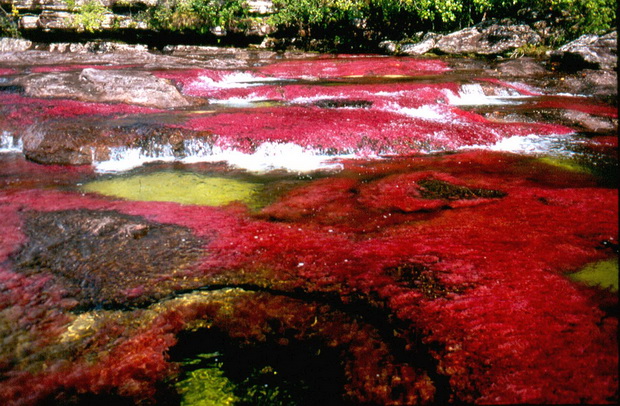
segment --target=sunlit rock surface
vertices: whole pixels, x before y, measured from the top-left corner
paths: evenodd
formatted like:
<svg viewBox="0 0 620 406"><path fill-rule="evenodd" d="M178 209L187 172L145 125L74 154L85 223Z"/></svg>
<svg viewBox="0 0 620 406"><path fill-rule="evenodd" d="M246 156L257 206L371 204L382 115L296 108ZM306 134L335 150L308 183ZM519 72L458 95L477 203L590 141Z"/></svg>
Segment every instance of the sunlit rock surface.
<svg viewBox="0 0 620 406"><path fill-rule="evenodd" d="M60 98L75 99L89 102L114 102L160 108L184 107L190 104L178 91L174 86L145 72L131 72L115 70L106 70L87 68L79 72L67 72L37 73L26 76L15 82L18 85L23 86L25 95L30 97L47 98Z"/></svg>

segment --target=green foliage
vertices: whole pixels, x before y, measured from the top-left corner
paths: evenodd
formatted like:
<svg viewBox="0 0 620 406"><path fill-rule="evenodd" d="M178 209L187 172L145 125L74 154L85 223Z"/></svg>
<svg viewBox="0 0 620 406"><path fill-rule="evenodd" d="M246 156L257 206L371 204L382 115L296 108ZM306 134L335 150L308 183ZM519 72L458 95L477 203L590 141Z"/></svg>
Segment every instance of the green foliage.
<svg viewBox="0 0 620 406"><path fill-rule="evenodd" d="M551 49L547 46L541 45L526 44L514 50L510 54L510 58L529 57L534 57L538 58L542 57Z"/></svg>
<svg viewBox="0 0 620 406"><path fill-rule="evenodd" d="M615 27L616 21L615 0L609 0L348 0L274 0L275 13L271 18L271 23L281 28L285 32L295 30L303 37L358 40L362 38L373 40L396 39L415 37L415 33L421 31L434 31L445 32L473 25L490 18L510 18L529 23L544 20L550 24L557 38L551 38L552 42L569 40L585 33L603 33ZM521 50L527 52L533 50Z"/></svg>
<svg viewBox="0 0 620 406"><path fill-rule="evenodd" d="M0 8L0 36L5 36L9 37L16 38L20 37L20 33L18 28L19 12L13 4L11 7L11 11L7 12L1 5Z"/></svg>
<svg viewBox="0 0 620 406"><path fill-rule="evenodd" d="M153 28L161 30L178 31L184 32L189 31L197 32L201 34L207 33L211 29L215 27L220 27L227 30L235 28L244 28L248 17L247 11L248 7L244 0L159 0L157 6L150 10L150 24Z"/></svg>
<svg viewBox="0 0 620 406"><path fill-rule="evenodd" d="M72 19L72 25L80 31L86 31L92 33L101 30L107 14L111 14L111 10L105 6L98 0L88 0L79 6L75 0L65 0L66 3L69 9L75 13Z"/></svg>

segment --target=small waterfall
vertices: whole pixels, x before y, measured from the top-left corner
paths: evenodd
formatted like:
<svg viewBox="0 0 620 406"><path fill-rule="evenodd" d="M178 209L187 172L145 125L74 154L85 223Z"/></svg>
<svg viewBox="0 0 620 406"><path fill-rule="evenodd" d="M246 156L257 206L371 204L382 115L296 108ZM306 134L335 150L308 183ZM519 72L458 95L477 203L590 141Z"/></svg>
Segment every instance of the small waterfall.
<svg viewBox="0 0 620 406"><path fill-rule="evenodd" d="M333 170L342 168L340 159L353 159L354 155L333 155L310 149L291 143L284 143L266 142L257 147L254 153L246 153L230 148L219 146L213 146L208 142L197 139L184 140L182 152L177 151L170 144L154 146L150 145L147 149L139 148L119 147L110 149L109 160L94 162L96 171L102 173L127 171L151 162L172 162L176 161L186 163L209 162L227 162L229 165L255 172L264 172L281 169L296 172L308 172L320 169L326 169Z"/></svg>
<svg viewBox="0 0 620 406"><path fill-rule="evenodd" d="M449 104L456 106L469 106L490 105L513 104L519 104L523 102L522 99L529 97L527 96L523 96L515 90L505 88L497 89L497 95L488 95L486 94L482 85L475 83L471 84L463 84L458 94L448 91L445 92Z"/></svg>
<svg viewBox="0 0 620 406"><path fill-rule="evenodd" d="M23 150L23 143L21 139L12 135L7 131L3 131L0 137L0 153L9 153L14 152L21 153Z"/></svg>

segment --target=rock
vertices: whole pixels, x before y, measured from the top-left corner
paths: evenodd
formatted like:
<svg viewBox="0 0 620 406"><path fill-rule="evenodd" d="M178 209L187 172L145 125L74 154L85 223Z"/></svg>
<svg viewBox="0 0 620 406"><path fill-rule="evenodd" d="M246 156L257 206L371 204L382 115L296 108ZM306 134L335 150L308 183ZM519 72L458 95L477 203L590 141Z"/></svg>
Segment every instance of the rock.
<svg viewBox="0 0 620 406"><path fill-rule="evenodd" d="M395 41L383 41L378 44L378 48L382 50L386 53L388 54L392 54L396 53L398 45Z"/></svg>
<svg viewBox="0 0 620 406"><path fill-rule="evenodd" d="M36 28L44 31L57 30L68 30L72 28L73 18L74 14L70 12L64 11L45 10L40 13L36 22Z"/></svg>
<svg viewBox="0 0 620 406"><path fill-rule="evenodd" d="M472 53L482 55L487 55L502 54L525 45L531 45L540 43L541 39L539 35L527 25L510 25L492 24L486 27L476 26L446 35L438 39L435 48L443 53L452 54L461 54Z"/></svg>
<svg viewBox="0 0 620 406"><path fill-rule="evenodd" d="M575 71L583 69L590 69L613 70L617 68L617 30L603 36L593 35L584 35L577 39L549 53L552 62L559 62L561 69L571 71Z"/></svg>
<svg viewBox="0 0 620 406"><path fill-rule="evenodd" d="M132 216L113 211L95 211L81 209L75 210L48 212L31 211L25 214L25 232L30 238L14 259L18 271L28 274L48 273L85 308L104 305L126 305L161 297L171 293L177 288L191 285L182 278L182 270L196 261L202 254L203 242L182 226L153 223L140 216Z"/></svg>
<svg viewBox="0 0 620 406"><path fill-rule="evenodd" d="M92 129L84 128L79 131L72 133L63 128L61 131L54 131L52 126L51 132L48 129L48 123L44 125L35 125L28 128L22 137L24 155L29 159L35 162L44 164L83 165L92 163L93 155L92 150L83 141L93 137Z"/></svg>
<svg viewBox="0 0 620 406"><path fill-rule="evenodd" d="M158 78L147 72L114 70L104 70L88 68L78 72L37 73L29 75L16 81L16 84L23 86L27 96L43 98L63 98L76 99L82 101L122 103L151 107L168 109L189 106L190 104L171 83L165 80Z"/></svg>
<svg viewBox="0 0 620 406"><path fill-rule="evenodd" d="M438 39L442 37L442 35L434 33L426 33L420 42L415 44L404 44L401 48L401 52L408 55L421 55L426 53L434 49Z"/></svg>
<svg viewBox="0 0 620 406"><path fill-rule="evenodd" d="M401 48L402 52L409 55L420 55L432 51L447 54L501 55L525 45L534 45L541 42L541 37L529 26L524 24L502 23L493 20L449 34L443 35L432 33L425 35L420 43L410 45L406 45Z"/></svg>
<svg viewBox="0 0 620 406"><path fill-rule="evenodd" d="M514 77L528 77L546 74L547 70L538 62L531 58L519 58L499 63L497 66L497 71L502 75Z"/></svg>
<svg viewBox="0 0 620 406"><path fill-rule="evenodd" d="M25 51L32 48L33 44L31 41L22 39L8 38L0 38L0 53L15 52L20 52Z"/></svg>
<svg viewBox="0 0 620 406"><path fill-rule="evenodd" d="M87 165L103 161L109 160L113 148L132 148L139 149L144 156L161 156L164 151L169 151L177 158L186 157L189 153L187 145L195 142L209 146L211 142L211 135L205 132L198 132L169 127L149 125L138 123L123 125L115 125L115 121L104 118L97 120L79 120L72 122L49 121L31 126L22 134L23 154L31 161L44 164L75 165Z"/></svg>
<svg viewBox="0 0 620 406"><path fill-rule="evenodd" d="M562 113L564 119L572 123L573 126L577 125L589 132L602 132L617 131L618 125L618 119L609 117L592 115L584 112L569 110Z"/></svg>
<svg viewBox="0 0 620 406"><path fill-rule="evenodd" d="M567 76L556 85L560 91L574 94L578 94L608 98L616 98L618 93L617 72L608 70L594 70L586 69L571 75Z"/></svg>

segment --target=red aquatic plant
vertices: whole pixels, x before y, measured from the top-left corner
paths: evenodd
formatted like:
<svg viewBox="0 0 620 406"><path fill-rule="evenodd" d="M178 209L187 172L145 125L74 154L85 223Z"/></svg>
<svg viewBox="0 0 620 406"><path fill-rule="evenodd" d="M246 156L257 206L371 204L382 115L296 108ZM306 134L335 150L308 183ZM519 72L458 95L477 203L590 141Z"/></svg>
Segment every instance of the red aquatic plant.
<svg viewBox="0 0 620 406"><path fill-rule="evenodd" d="M23 126L52 119L69 118L83 116L120 117L133 114L149 114L161 112L161 110L151 108L119 104L95 103L89 103L70 100L58 99L42 99L26 97L16 94L6 94L0 93L0 107L4 114L3 121L5 120L16 125Z"/></svg>
<svg viewBox="0 0 620 406"><path fill-rule="evenodd" d="M280 78L340 78L355 77L392 76L416 76L440 74L450 70L445 62L438 60L429 60L371 56L352 58L345 56L338 58L313 60L312 65L303 60L285 60L261 67L257 70L263 74Z"/></svg>
<svg viewBox="0 0 620 406"><path fill-rule="evenodd" d="M395 159L383 162L350 162L339 175L314 180L281 196L280 200L253 215L240 204L219 208L160 203L118 201L73 193L45 190L2 190L0 199L3 216L2 251L5 256L16 253L24 243L21 211L51 211L79 209L112 210L153 221L184 226L208 241L204 254L186 275L213 289L235 286L270 291L263 293L223 290L219 298L170 306L145 323L137 323L145 309L125 309L118 318L106 319L90 339L83 338L73 363L64 363L49 352L49 368L30 372L7 363L0 389L7 399L28 403L65 393L112 393L138 401L157 398L157 383L175 374L176 368L165 356L181 330L204 318L229 336L248 345L266 340L284 345L289 340L315 339L339 350L347 373L346 393L358 401L382 404L449 401L486 404L511 403L614 403L617 398L617 318L607 311L610 299L568 279L566 275L593 261L614 257L618 236L618 190L600 187L593 176L563 170L533 159L507 154L473 151L453 155ZM51 319L58 337L67 310L76 304L46 274L26 276L16 273L6 261L0 295L8 310L17 299L33 304L18 313L32 321L35 343L54 342L42 327ZM365 315L366 311L379 312L391 335L397 337L407 362L391 353L395 344L378 338L377 327L355 318L351 325L343 313ZM42 302L35 298L43 289L59 292ZM32 347L39 353L46 351L44 345Z"/></svg>
<svg viewBox="0 0 620 406"><path fill-rule="evenodd" d="M562 126L543 124L519 123L494 123L472 113L459 111L447 121L413 117L389 111L358 109L324 109L317 107L263 107L216 114L189 119L182 127L198 131L208 131L217 136L216 145L251 153L263 142L291 143L325 152L346 153L354 151L359 155L394 154L408 154L421 151L450 150L465 146L493 144L503 138L518 135L541 134L566 134L572 130Z"/></svg>

